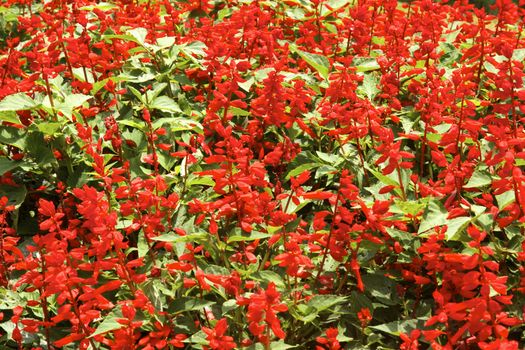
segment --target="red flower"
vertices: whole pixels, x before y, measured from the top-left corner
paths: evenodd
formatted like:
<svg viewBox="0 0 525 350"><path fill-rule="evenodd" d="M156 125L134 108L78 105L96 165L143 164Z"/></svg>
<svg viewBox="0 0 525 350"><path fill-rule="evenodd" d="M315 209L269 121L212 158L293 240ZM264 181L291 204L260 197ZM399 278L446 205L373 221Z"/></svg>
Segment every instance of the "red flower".
<svg viewBox="0 0 525 350"><path fill-rule="evenodd" d="M232 337L230 336L226 336L225 334L228 328L227 319L223 318L218 321L213 329L205 327L202 328L203 332L207 334L206 338L209 343L209 347L205 345L204 349L221 350L226 350L233 349L237 346Z"/></svg>
<svg viewBox="0 0 525 350"><path fill-rule="evenodd" d="M302 253L300 246L295 242L288 242L284 244L287 252L280 254L275 257L275 260L280 261L279 266L286 267L286 272L289 276L296 277L305 278L309 276L314 266L310 259Z"/></svg>
<svg viewBox="0 0 525 350"><path fill-rule="evenodd" d="M372 316L370 311L369 308L362 308L357 314L359 320L360 320L362 329L363 328L365 328L372 319Z"/></svg>
<svg viewBox="0 0 525 350"><path fill-rule="evenodd" d="M252 334L258 337L260 341L267 344L271 340L267 338L266 331L268 326L277 337L283 339L286 335L284 331L282 330L280 322L276 315L277 313L287 311L288 309L286 305L280 302L280 293L277 292L275 284L271 282L266 290L261 290L257 293L253 294L248 298L238 297L236 302L240 305L248 305L248 313L249 329ZM263 320L266 324L260 325Z"/></svg>
<svg viewBox="0 0 525 350"><path fill-rule="evenodd" d="M338 329L336 328L328 328L326 331L326 338L322 337L318 337L317 336L316 341L320 344L324 346L316 346L316 350L326 350L324 349L333 350L337 350L341 349L341 345L337 339L338 333Z"/></svg>
<svg viewBox="0 0 525 350"><path fill-rule="evenodd" d="M417 330L415 330L410 333L410 336L404 333L400 333L400 337L403 342L400 347L401 350L418 350L419 348L419 344L418 339L421 333L421 331Z"/></svg>

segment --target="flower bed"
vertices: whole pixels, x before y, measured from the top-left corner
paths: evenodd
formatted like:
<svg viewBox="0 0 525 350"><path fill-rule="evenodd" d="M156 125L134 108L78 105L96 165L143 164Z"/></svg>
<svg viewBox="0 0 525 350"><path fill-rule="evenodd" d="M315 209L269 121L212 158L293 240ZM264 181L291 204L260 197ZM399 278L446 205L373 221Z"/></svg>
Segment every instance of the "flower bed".
<svg viewBox="0 0 525 350"><path fill-rule="evenodd" d="M524 347L525 240L525 87L525 4L498 0L489 13L460 1L449 4L426 0L403 3L389 0L193 1L7 1L0 8L0 133L0 348L5 349L362 349L519 349Z"/></svg>

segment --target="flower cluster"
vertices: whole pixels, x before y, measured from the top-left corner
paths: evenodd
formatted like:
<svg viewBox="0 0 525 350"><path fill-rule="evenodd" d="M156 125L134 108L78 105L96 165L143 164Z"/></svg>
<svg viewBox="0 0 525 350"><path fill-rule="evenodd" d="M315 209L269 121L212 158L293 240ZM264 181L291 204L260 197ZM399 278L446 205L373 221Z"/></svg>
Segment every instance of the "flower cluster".
<svg viewBox="0 0 525 350"><path fill-rule="evenodd" d="M524 347L525 307L525 1L498 0L490 7L478 8L466 1L323 0L285 1L51 0L47 1L3 0L0 9L0 150L0 348L37 349L337 349L367 348L516 350Z"/></svg>

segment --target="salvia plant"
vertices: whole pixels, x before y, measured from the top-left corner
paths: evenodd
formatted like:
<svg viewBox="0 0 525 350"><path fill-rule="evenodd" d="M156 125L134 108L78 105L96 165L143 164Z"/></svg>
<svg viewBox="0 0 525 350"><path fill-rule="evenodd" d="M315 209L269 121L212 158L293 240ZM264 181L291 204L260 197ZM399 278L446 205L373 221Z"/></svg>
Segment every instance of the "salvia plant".
<svg viewBox="0 0 525 350"><path fill-rule="evenodd" d="M333 349L445 349L517 350L525 348L525 85L525 1L497 0L489 7L477 8L466 1L320 0L185 0L110 0L103 2L84 0L1 0L0 15L0 349L146 349Z"/></svg>

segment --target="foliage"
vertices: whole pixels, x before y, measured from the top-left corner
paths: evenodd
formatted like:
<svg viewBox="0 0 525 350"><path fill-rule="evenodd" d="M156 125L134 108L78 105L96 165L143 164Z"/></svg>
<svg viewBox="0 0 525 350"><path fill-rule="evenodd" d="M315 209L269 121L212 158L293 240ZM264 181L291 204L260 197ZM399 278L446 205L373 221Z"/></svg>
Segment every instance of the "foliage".
<svg viewBox="0 0 525 350"><path fill-rule="evenodd" d="M524 32L525 4L499 0L487 12L463 1L452 2L371 0L212 1L38 1L3 0L0 15L0 145L0 347L26 349L425 349L513 349L524 348L525 234Z"/></svg>

